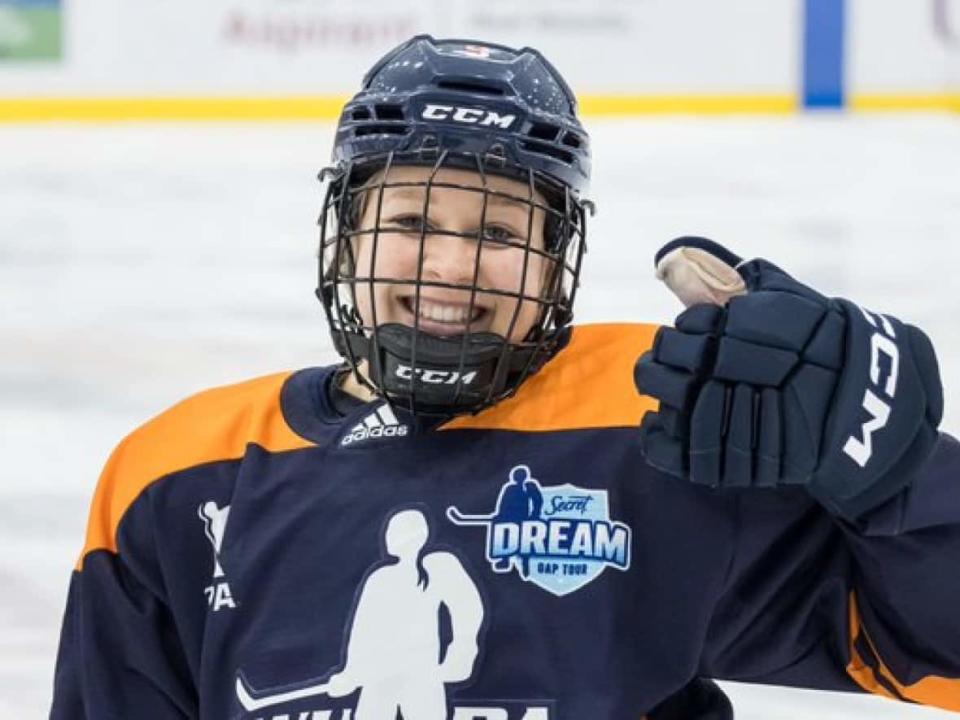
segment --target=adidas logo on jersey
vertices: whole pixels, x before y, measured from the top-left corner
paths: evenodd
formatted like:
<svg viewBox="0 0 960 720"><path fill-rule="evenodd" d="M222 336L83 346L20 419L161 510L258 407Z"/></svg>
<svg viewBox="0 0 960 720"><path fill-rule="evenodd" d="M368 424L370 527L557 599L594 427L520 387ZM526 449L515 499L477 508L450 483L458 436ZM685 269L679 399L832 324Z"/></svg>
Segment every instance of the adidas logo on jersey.
<svg viewBox="0 0 960 720"><path fill-rule="evenodd" d="M399 422L389 405L385 403L368 415L349 432L341 441L340 446L346 446L369 439L406 436L408 432L408 426Z"/></svg>

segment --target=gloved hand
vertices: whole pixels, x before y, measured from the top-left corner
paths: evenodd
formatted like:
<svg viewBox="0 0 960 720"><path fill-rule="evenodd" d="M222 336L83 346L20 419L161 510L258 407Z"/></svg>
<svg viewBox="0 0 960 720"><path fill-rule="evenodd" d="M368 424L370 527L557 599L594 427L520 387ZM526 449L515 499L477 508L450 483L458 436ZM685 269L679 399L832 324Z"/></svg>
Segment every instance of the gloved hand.
<svg viewBox="0 0 960 720"><path fill-rule="evenodd" d="M943 410L943 395L934 348L925 333L892 317L870 312L847 300L823 297L762 258L745 262L721 246L703 238L681 238L666 245L656 256L657 274L689 306L671 326L659 329L652 348L635 365L635 383L640 392L660 400L659 412L646 414L641 425L641 444L648 463L672 475L711 487L749 487L803 486L832 513L853 521L906 488L933 450Z"/></svg>

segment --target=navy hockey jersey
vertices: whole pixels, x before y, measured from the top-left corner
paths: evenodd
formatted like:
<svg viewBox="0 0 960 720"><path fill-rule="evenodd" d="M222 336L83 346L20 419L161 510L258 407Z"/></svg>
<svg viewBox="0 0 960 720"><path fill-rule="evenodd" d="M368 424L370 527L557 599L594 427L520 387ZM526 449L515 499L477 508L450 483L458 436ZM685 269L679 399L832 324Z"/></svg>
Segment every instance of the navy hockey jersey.
<svg viewBox="0 0 960 720"><path fill-rule="evenodd" d="M830 516L800 489L711 491L670 478L644 464L635 428L654 403L633 390L631 369L657 329L647 325L577 326L565 348L508 401L425 431L381 401L357 404L342 415L330 401L331 368L313 368L210 390L172 407L125 438L110 457L95 493L84 552L72 576L55 679L53 720L228 718L276 720L614 720L695 716L670 699L692 694L700 677L864 691L960 711L960 443L945 434L922 476L904 493L855 528ZM729 717L716 702L702 717Z"/></svg>

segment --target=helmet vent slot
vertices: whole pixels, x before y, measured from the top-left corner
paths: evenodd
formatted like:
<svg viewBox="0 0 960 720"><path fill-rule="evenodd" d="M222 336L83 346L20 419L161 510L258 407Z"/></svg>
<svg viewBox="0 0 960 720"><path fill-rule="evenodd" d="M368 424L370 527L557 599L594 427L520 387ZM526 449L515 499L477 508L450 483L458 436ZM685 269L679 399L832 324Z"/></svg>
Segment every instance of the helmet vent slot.
<svg viewBox="0 0 960 720"><path fill-rule="evenodd" d="M535 122L527 133L530 137L550 142L555 141L560 130L557 126L547 123L543 123Z"/></svg>
<svg viewBox="0 0 960 720"><path fill-rule="evenodd" d="M457 91L482 94L501 96L505 95L503 89L495 85L475 81L446 79L436 82L439 88Z"/></svg>
<svg viewBox="0 0 960 720"><path fill-rule="evenodd" d="M520 144L523 150L556 158L568 164L572 164L573 160L573 155L572 153L557 146L542 142L532 141L522 141Z"/></svg>
<svg viewBox="0 0 960 720"><path fill-rule="evenodd" d="M351 116L352 120L356 121L361 120L367 120L371 119L371 114L369 109L365 107L356 107L352 112Z"/></svg>
<svg viewBox="0 0 960 720"><path fill-rule="evenodd" d="M389 104L379 104L375 106L376 116L378 120L404 120L404 114L402 106Z"/></svg>
<svg viewBox="0 0 960 720"><path fill-rule="evenodd" d="M580 137L574 133L568 131L563 138L563 144L573 148L580 148L582 144L582 141Z"/></svg>
<svg viewBox="0 0 960 720"><path fill-rule="evenodd" d="M379 134L391 134L395 135L406 134L410 129L404 125L390 124L386 124L370 123L372 124L363 125L355 128L354 135L356 137Z"/></svg>

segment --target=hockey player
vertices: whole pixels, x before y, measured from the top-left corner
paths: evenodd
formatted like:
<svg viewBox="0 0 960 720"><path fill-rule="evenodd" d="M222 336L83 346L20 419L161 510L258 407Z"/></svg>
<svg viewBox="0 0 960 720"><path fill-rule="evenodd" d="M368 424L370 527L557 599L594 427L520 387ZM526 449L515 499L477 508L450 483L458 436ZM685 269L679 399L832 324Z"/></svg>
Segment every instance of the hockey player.
<svg viewBox="0 0 960 720"><path fill-rule="evenodd" d="M668 245L656 258L659 275L691 306L672 326L622 325L570 326L588 215L589 141L566 83L537 51L419 36L377 62L340 118L321 222L320 295L343 364L283 373L201 393L162 413L123 440L107 462L94 498L85 548L72 578L56 673L52 718L283 718L581 720L731 718L733 710L709 677L863 692L960 710L960 443L937 430L943 403L934 351L922 332L900 321L815 292L762 259L746 263L712 242L689 237ZM498 501L523 477L536 484L536 513L498 513Z"/></svg>

